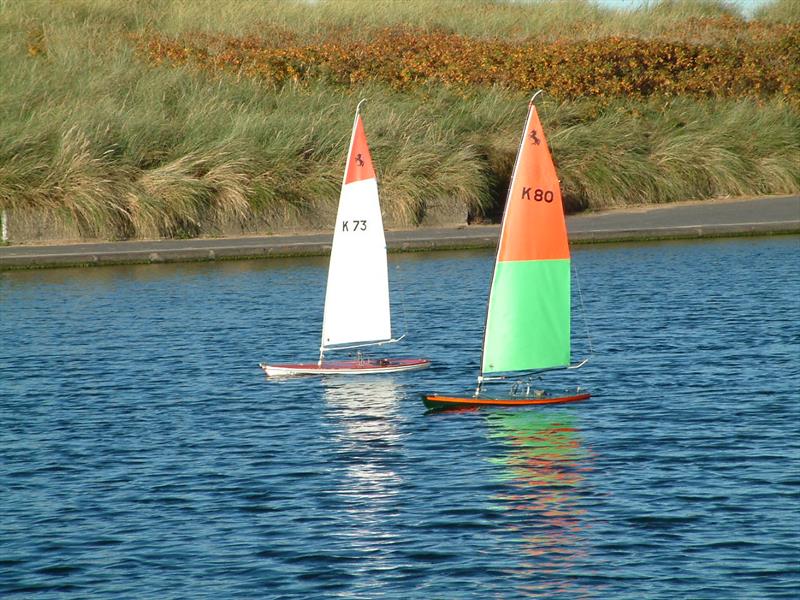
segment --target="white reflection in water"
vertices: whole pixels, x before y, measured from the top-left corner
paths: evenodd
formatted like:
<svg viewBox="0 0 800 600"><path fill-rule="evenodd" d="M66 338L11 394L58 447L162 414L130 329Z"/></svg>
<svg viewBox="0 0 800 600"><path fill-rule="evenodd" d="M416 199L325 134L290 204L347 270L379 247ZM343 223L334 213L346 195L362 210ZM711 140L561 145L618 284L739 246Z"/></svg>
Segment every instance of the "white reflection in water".
<svg viewBox="0 0 800 600"><path fill-rule="evenodd" d="M323 380L325 416L332 427L332 443L336 456L335 465L341 476L336 478L338 485L334 492L340 500L342 509L347 516L347 528L340 533L345 536L362 551L381 553L388 541L396 537L385 523L387 517L397 511L398 493L402 480L395 467L399 462L401 436L397 429L401 387L390 375L374 377L328 377Z"/></svg>

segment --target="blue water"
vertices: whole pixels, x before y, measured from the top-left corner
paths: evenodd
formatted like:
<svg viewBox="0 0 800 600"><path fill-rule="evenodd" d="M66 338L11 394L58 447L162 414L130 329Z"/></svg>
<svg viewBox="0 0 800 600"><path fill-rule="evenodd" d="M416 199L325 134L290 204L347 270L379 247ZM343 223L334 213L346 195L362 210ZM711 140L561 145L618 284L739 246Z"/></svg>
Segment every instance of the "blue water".
<svg viewBox="0 0 800 600"><path fill-rule="evenodd" d="M568 375L569 382L587 387L595 394L588 403L532 410L492 410L426 415L418 395L425 391L470 391L478 365L487 284L494 257L487 251L391 256L397 333L409 333L397 351L431 358L436 366L426 371L394 375L267 381L256 365L260 360L314 359L318 345L326 266L324 258L0 273L0 598L797 598L800 594L800 300L800 237L781 238L583 247L574 250L595 355L589 365ZM589 347L580 313L574 318L576 359Z"/></svg>

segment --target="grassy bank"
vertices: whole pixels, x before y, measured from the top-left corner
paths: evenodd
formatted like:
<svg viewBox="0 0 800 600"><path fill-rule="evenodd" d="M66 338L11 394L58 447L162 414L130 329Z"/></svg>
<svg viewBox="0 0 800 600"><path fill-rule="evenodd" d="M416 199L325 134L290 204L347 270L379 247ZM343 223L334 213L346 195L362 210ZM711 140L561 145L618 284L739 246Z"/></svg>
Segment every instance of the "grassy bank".
<svg viewBox="0 0 800 600"><path fill-rule="evenodd" d="M438 2L349 2L174 2L125 4L109 0L88 0L58 3L0 3L0 70L6 79L0 90L0 205L18 218L46 218L67 223L87 238L182 237L242 230L269 231L288 227L325 228L332 222L354 107L360 97L368 97L365 119L389 221L395 225L418 225L441 203L459 203L475 217L495 215L502 203L530 88L544 86L547 93L540 107L570 210L728 195L787 193L800 191L800 110L798 80L800 17L795 3L784 0L766 6L749 22L725 4L712 2L662 2L625 14L581 2L536 3Z"/></svg>

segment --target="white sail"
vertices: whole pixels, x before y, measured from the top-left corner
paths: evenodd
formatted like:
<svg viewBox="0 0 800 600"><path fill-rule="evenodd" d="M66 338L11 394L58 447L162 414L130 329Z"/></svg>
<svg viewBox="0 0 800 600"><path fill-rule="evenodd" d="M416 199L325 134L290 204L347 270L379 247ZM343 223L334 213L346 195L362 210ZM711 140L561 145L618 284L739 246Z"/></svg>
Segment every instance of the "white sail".
<svg viewBox="0 0 800 600"><path fill-rule="evenodd" d="M325 302L321 348L322 352L332 346L357 345L391 340L391 324L386 245L379 202L378 187L360 115L357 110L350 144L336 220L331 253Z"/></svg>

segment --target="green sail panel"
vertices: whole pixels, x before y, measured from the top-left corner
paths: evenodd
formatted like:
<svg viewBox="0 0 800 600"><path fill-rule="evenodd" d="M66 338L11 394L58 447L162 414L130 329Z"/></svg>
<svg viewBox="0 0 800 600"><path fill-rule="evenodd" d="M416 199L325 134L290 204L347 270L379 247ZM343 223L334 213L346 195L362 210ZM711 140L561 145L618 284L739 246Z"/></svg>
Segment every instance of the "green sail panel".
<svg viewBox="0 0 800 600"><path fill-rule="evenodd" d="M497 263L491 291L486 326L482 364L482 374L544 369L568 366L570 358L570 258L549 260L504 261Z"/></svg>

